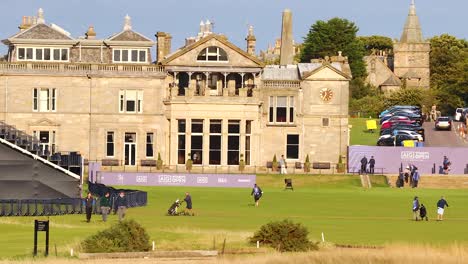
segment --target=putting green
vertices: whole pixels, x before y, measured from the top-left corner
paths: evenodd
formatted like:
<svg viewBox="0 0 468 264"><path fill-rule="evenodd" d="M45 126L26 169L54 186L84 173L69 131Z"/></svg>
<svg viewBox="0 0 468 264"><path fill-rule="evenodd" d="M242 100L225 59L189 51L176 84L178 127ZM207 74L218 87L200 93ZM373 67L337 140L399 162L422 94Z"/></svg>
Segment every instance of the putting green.
<svg viewBox="0 0 468 264"><path fill-rule="evenodd" d="M211 249L214 245L219 249L224 239L228 248L237 248L248 247L246 240L261 225L270 221L288 218L306 225L313 240L320 240L322 231L327 241L339 244L364 245L382 245L388 243L411 243L439 245L446 245L455 242L468 243L468 196L465 190L399 189L384 187L375 187L369 190L361 188L358 176L288 176L293 179L294 191L284 190L283 178L278 175L259 175L257 181L264 192L258 208L254 207L250 189L224 188L166 187L130 187L147 191L149 200L147 207L128 209L127 217L134 219L144 225L159 249ZM86 223L84 215L51 216L50 254L55 254L55 245L59 255L67 255L71 248L79 252L79 242L86 237L116 222L118 217L112 214L108 223L103 223L99 215L94 215L90 224ZM1 217L0 222L0 249L0 258L19 256L29 256L33 248L33 219L47 219L43 217ZM165 216L166 211L175 199L183 197L186 190L192 194L195 217L183 216L173 217ZM412 222L411 201L416 194L422 203L426 205L430 221ZM446 210L445 221L436 223L436 203L441 195L445 195L450 207ZM384 179L376 177L373 181L375 186L383 186ZM44 234L39 235L39 249L44 250Z"/></svg>

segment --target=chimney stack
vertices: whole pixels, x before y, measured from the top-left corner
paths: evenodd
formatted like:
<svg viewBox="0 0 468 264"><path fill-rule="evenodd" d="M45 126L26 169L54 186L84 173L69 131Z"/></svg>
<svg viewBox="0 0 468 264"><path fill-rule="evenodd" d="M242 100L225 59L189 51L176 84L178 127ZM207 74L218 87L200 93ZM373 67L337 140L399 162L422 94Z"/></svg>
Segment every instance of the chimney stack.
<svg viewBox="0 0 468 264"><path fill-rule="evenodd" d="M170 33L166 33L165 42L165 56L166 56L171 53L171 45L172 37Z"/></svg>
<svg viewBox="0 0 468 264"><path fill-rule="evenodd" d="M164 32L157 32L156 36L155 34L157 41L157 61L158 63L162 61L167 54L166 51L167 51L166 44L166 38L167 34Z"/></svg>
<svg viewBox="0 0 468 264"><path fill-rule="evenodd" d="M253 30L253 26L249 26L248 35L245 40L246 40L247 44L247 53L251 55L255 55L256 38L254 35Z"/></svg>
<svg viewBox="0 0 468 264"><path fill-rule="evenodd" d="M95 39L96 37L96 31L95 33L94 28L92 25L90 26L89 27L86 33L85 32L86 39Z"/></svg>
<svg viewBox="0 0 468 264"><path fill-rule="evenodd" d="M292 22L292 14L290 10L286 8L283 12L282 23L281 43L280 60L280 65L284 65L293 64L293 45Z"/></svg>

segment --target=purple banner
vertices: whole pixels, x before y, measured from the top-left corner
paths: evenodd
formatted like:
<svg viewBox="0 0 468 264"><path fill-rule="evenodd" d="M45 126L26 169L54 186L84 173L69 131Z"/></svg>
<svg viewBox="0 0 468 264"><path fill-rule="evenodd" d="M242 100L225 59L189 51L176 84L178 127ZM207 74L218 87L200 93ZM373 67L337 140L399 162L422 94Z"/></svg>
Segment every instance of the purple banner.
<svg viewBox="0 0 468 264"><path fill-rule="evenodd" d="M97 182L107 185L131 185L154 186L185 186L208 187L230 187L251 188L256 181L256 176L248 174L200 174L178 173L156 173L134 172L97 172Z"/></svg>
<svg viewBox="0 0 468 264"><path fill-rule="evenodd" d="M416 148L400 147L355 146L350 146L348 156L348 172L358 172L361 166L361 160L365 155L368 161L374 155L375 163L375 172L380 173L383 168L383 173L398 173L401 166L404 168L409 164L414 164L422 174L443 174L443 165L444 155L448 158L451 164L449 174L468 174L468 148L433 147L420 147Z"/></svg>

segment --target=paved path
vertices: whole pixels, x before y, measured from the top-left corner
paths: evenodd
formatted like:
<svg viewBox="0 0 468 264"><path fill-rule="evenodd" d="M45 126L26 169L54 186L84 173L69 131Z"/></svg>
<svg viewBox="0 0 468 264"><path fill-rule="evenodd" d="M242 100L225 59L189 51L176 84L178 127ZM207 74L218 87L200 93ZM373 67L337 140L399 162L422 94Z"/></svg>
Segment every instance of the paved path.
<svg viewBox="0 0 468 264"><path fill-rule="evenodd" d="M424 122L423 126L425 130L425 136L426 140L425 142L425 146L430 147L468 147L468 143L462 139L456 134L457 130L456 128L461 123L457 122L453 122L453 126L451 131L443 130L436 131L434 122Z"/></svg>

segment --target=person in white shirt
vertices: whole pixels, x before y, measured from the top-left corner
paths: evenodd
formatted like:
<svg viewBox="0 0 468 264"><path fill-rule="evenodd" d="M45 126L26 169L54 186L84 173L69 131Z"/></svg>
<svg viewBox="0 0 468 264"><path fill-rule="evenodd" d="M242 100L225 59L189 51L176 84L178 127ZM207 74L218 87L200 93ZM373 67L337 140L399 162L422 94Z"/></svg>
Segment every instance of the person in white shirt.
<svg viewBox="0 0 468 264"><path fill-rule="evenodd" d="M286 162L284 158L284 155L281 155L281 157L280 162L279 160L281 170L280 171L281 174L287 174L287 169Z"/></svg>

